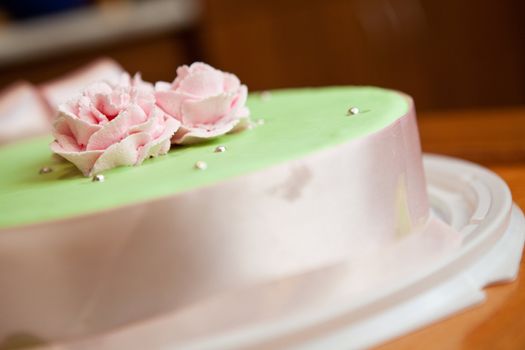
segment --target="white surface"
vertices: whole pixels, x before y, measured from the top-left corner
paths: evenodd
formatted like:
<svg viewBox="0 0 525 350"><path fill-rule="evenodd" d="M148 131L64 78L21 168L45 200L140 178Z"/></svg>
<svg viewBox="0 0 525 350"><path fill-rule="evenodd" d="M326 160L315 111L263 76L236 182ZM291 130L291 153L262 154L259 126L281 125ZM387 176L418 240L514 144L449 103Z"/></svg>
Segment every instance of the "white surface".
<svg viewBox="0 0 525 350"><path fill-rule="evenodd" d="M194 23L198 16L200 9L200 2L195 0L155 0L109 5L102 8L96 7L91 7L67 13L54 15L9 25L0 29L0 65L16 62L26 61L61 50L66 50L102 44L135 35L143 35L164 30L184 28Z"/></svg>

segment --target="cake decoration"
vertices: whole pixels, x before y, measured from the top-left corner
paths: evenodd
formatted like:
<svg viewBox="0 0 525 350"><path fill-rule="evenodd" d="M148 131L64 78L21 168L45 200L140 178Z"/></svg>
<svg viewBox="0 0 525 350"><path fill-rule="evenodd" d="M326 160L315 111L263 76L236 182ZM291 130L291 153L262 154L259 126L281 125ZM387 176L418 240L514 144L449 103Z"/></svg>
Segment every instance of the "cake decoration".
<svg viewBox="0 0 525 350"><path fill-rule="evenodd" d="M52 168L48 167L43 167L39 170L39 174L47 174L52 172L53 170Z"/></svg>
<svg viewBox="0 0 525 350"><path fill-rule="evenodd" d="M203 161L200 161L200 160L195 163L194 167L199 170L206 170L207 168L207 163Z"/></svg>
<svg viewBox="0 0 525 350"><path fill-rule="evenodd" d="M250 112L246 105L248 90L234 74L223 72L204 63L197 62L189 66L184 65L177 69L177 75L172 83L157 82L155 86L142 80L138 74L133 78L124 72L119 82L103 81L91 84L75 97L58 107L58 115L53 127L54 142L50 145L53 152L71 162L87 177L115 167L122 166L140 165L147 158L165 154L169 151L171 143L184 145L191 144L250 127ZM259 119L256 124L262 125L265 120Z"/></svg>
<svg viewBox="0 0 525 350"><path fill-rule="evenodd" d="M226 147L221 145L219 146L217 146L214 151L216 153L222 153L226 151Z"/></svg>
<svg viewBox="0 0 525 350"><path fill-rule="evenodd" d="M66 103L59 106L58 116L53 126L53 133L55 140L51 145L52 151L71 162L87 177L115 167L122 166L140 165L145 159L167 153L170 147L170 140L181 124L167 115L156 105L153 85L143 81L138 73L133 79L126 72L117 83L106 81L91 84L78 95Z"/></svg>
<svg viewBox="0 0 525 350"><path fill-rule="evenodd" d="M249 121L250 112L246 105L248 89L234 74L223 72L204 63L196 62L189 66L183 65L177 69L177 76L172 83L162 82L156 82L156 92L157 104L169 115L181 123L181 126L171 141L176 144L191 144L222 135L247 128Z"/></svg>
<svg viewBox="0 0 525 350"><path fill-rule="evenodd" d="M104 182L105 180L105 176L101 174L100 174L93 176L92 181L95 182Z"/></svg>
<svg viewBox="0 0 525 350"><path fill-rule="evenodd" d="M360 111L358 107L352 107L348 109L347 114L348 116L352 115L356 115L360 113Z"/></svg>

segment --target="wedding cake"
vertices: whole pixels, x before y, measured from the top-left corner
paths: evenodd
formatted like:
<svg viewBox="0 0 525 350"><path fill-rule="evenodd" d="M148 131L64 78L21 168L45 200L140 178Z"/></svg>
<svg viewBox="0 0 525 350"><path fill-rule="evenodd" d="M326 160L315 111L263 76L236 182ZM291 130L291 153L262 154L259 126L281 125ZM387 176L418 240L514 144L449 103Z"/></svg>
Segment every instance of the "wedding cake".
<svg viewBox="0 0 525 350"><path fill-rule="evenodd" d="M174 82L150 84L124 74L117 82L97 81L59 107L51 135L14 142L0 149L0 342L15 334L30 334L44 343L106 331L188 305L215 294L333 264L344 259L375 253L423 230L430 217L413 101L403 93L374 87L337 87L290 89L247 94L247 88L235 76L199 63L181 67Z"/></svg>

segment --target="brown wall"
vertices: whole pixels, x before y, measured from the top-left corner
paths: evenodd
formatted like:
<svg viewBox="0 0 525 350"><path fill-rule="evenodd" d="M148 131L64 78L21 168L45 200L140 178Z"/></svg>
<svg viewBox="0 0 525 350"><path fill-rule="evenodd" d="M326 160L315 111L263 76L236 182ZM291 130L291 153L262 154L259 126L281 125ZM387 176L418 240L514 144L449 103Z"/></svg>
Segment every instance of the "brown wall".
<svg viewBox="0 0 525 350"><path fill-rule="evenodd" d="M202 38L209 61L225 69L234 71L254 89L296 86L346 84L370 84L400 89L414 96L419 107L424 109L517 104L525 104L525 2L521 0L486 1L478 0L329 0L320 1L286 0L246 1L242 0L208 0L202 30Z"/></svg>

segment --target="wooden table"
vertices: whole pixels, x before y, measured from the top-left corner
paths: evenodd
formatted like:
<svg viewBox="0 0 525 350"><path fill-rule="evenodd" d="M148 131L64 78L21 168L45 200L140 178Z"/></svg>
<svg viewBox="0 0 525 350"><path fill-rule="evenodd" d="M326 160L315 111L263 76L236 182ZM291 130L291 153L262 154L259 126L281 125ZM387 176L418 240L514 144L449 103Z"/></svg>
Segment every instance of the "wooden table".
<svg viewBox="0 0 525 350"><path fill-rule="evenodd" d="M423 150L427 152L456 156L483 164L499 174L509 185L515 202L525 211L525 108L512 108L495 110L428 113L420 115L419 121ZM515 282L486 288L487 299L483 304L476 306L440 322L380 346L380 350L411 349L439 350L448 349L525 349L525 259L522 259L519 277Z"/></svg>

